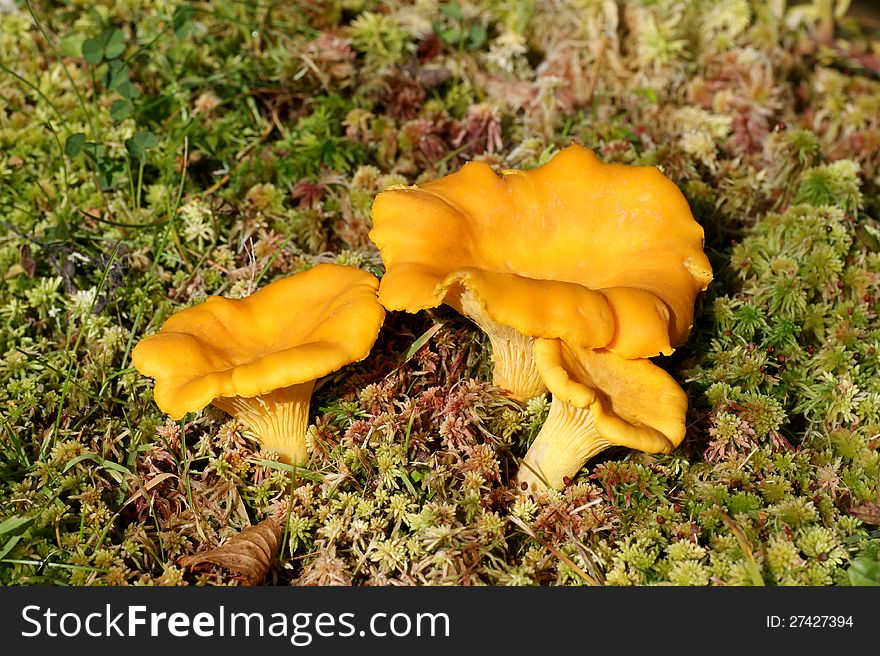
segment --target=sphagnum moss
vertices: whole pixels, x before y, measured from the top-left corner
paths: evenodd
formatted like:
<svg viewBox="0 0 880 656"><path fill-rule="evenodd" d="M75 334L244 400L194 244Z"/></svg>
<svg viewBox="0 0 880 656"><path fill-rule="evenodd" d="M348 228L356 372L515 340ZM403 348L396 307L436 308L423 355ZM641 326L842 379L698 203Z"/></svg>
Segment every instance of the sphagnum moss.
<svg viewBox="0 0 880 656"><path fill-rule="evenodd" d="M269 583L614 584L837 584L877 582L879 545L870 539L878 500L880 238L877 196L880 89L861 56L874 38L846 18L837 23L834 48L818 47L828 28L805 14L780 16L765 2L652 3L535 3L529 21L517 21L502 0L456 19L427 15L420 4L381 0L352 17L336 2L272 6L257 24L243 4L194 15L185 8L144 3L125 16L101 2L94 12L59 14L43 2L0 12L0 527L0 584L225 584L221 573L191 575L175 565L177 556L208 548L269 513L285 520L286 544ZM308 436L312 459L307 469L287 469L213 409L170 424L153 405L150 384L131 369L131 347L173 313L214 293L239 298L274 280L329 260L383 273L368 239L370 200L388 186L439 178L475 158L501 169L538 167L574 139L606 161L658 166L683 189L705 234L716 280L700 303L691 338L667 367L690 396L689 434L675 453L653 456L612 450L587 465L568 488L525 502L507 486L548 412L546 395L521 406L486 384L492 372L483 337L453 313L390 317L370 358L324 381L316 393ZM111 49L82 48L88 40L123 44Z"/></svg>

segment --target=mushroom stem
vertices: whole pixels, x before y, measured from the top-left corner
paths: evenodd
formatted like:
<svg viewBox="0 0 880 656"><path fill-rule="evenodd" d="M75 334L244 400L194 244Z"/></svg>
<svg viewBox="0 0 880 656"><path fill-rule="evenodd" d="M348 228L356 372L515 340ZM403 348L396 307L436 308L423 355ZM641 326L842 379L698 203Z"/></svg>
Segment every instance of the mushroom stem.
<svg viewBox="0 0 880 656"><path fill-rule="evenodd" d="M547 389L537 369L533 354L534 339L510 327L493 320L476 298L473 292L469 290L460 295L461 312L473 321L489 338L492 349L493 375L493 385L509 391L512 397L520 401L526 401L545 393Z"/></svg>
<svg viewBox="0 0 880 656"><path fill-rule="evenodd" d="M554 398L547 418L541 430L529 449L519 468L516 479L517 488L530 492L548 488L563 489L590 458L613 444L601 437L595 426L591 407L580 408Z"/></svg>
<svg viewBox="0 0 880 656"><path fill-rule="evenodd" d="M293 385L255 397L219 397L211 403L231 415L244 425L246 431L255 437L265 449L278 453L282 462L301 466L307 461L308 455L306 441L310 397L316 381L312 380L307 382Z"/></svg>

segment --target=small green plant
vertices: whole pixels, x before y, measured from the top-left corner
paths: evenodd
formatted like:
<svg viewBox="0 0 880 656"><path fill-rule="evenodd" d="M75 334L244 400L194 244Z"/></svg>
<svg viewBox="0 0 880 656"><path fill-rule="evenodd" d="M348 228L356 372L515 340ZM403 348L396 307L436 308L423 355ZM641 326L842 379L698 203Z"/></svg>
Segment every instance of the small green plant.
<svg viewBox="0 0 880 656"><path fill-rule="evenodd" d="M852 563L848 569L849 582L853 585L862 586L880 586L880 543L875 539L866 546L853 558Z"/></svg>
<svg viewBox="0 0 880 656"><path fill-rule="evenodd" d="M465 19L461 6L457 0L452 0L440 7L440 12L443 17L432 21L432 28L435 34L447 45L458 49L476 50L480 48L486 43L487 35L486 29L482 24Z"/></svg>

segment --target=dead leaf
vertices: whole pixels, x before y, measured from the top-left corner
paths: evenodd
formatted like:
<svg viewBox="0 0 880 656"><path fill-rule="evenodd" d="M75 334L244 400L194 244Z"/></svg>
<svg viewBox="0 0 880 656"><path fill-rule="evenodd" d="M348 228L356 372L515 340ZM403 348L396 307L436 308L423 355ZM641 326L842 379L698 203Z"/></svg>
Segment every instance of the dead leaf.
<svg viewBox="0 0 880 656"><path fill-rule="evenodd" d="M178 565L197 571L204 571L216 566L230 571L235 579L245 585L257 585L263 582L268 571L279 550L282 527L273 518L269 518L243 530L220 547L201 553L185 556L178 559Z"/></svg>
<svg viewBox="0 0 880 656"><path fill-rule="evenodd" d="M31 254L31 250L28 244L22 244L20 251L20 263L22 268L30 279L34 277L36 268L36 262Z"/></svg>
<svg viewBox="0 0 880 656"><path fill-rule="evenodd" d="M859 506L850 508L850 514L866 524L876 525L880 525L880 504L876 503L866 502Z"/></svg>
<svg viewBox="0 0 880 656"><path fill-rule="evenodd" d="M175 474L168 472L157 475L147 483L146 482L145 488L148 492L164 481L170 478L174 478L178 477Z"/></svg>

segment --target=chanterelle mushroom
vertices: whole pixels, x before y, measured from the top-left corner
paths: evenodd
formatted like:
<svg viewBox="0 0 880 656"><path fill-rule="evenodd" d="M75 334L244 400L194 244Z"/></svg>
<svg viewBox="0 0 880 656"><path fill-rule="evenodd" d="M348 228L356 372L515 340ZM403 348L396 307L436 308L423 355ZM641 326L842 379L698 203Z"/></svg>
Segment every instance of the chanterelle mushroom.
<svg viewBox="0 0 880 656"><path fill-rule="evenodd" d="M417 187L393 188L378 195L372 207L374 226L369 235L379 248L386 270L379 289L379 299L387 309L414 312L446 303L472 319L489 337L493 350L494 382L522 400L546 391L531 354L535 338L557 338L581 348L604 348L624 358L644 358L671 351L686 339L693 320L694 298L712 280L711 268L703 250L703 234L679 189L656 168L601 163L591 151L572 144L545 165L530 171L506 171L497 176L486 163L470 162L455 173Z"/></svg>
<svg viewBox="0 0 880 656"><path fill-rule="evenodd" d="M625 359L607 350L593 350L567 345L559 340L537 339L534 346L536 365L553 396L548 418L529 450L518 471L516 483L522 490L534 491L547 486L561 490L591 457L614 444L652 453L669 452L680 443L685 433L686 395L670 375L647 359Z"/></svg>
<svg viewBox="0 0 880 656"><path fill-rule="evenodd" d="M283 460L297 465L307 461L306 435L310 397L316 380L368 355L383 322L385 312L377 298L378 279L366 271L333 264L324 264L272 283L245 298L236 300L213 296L201 304L176 313L167 320L159 333L142 340L132 352L133 365L142 373L155 379L154 398L159 408L176 420L211 403L237 418L267 449L277 452Z"/></svg>

